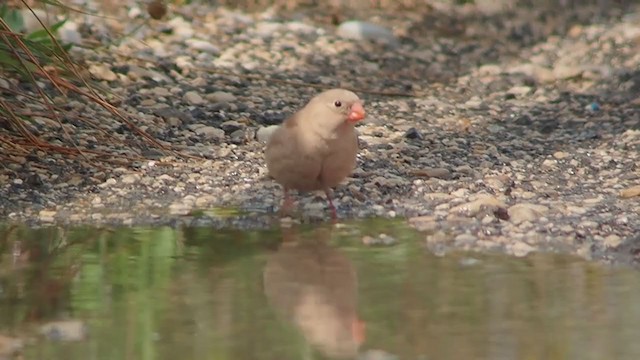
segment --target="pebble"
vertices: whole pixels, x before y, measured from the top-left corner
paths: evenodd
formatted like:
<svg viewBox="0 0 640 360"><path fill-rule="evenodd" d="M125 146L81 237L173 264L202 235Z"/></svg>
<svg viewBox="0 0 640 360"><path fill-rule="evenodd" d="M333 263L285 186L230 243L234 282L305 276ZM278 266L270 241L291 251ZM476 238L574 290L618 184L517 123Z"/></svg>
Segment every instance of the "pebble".
<svg viewBox="0 0 640 360"><path fill-rule="evenodd" d="M490 209L505 208L507 204L490 195L482 195L477 199L473 201L462 204L454 207L449 210L449 213L459 215L470 217L474 217L484 209Z"/></svg>
<svg viewBox="0 0 640 360"><path fill-rule="evenodd" d="M418 217L408 218L408 223L412 226L419 231L433 231L437 230L439 226L435 217L433 216L422 216Z"/></svg>
<svg viewBox="0 0 640 360"><path fill-rule="evenodd" d="M464 248L471 245L477 241L477 237L471 234L465 233L463 234L457 235L454 239L455 246L457 247Z"/></svg>
<svg viewBox="0 0 640 360"><path fill-rule="evenodd" d="M620 191L620 197L625 198L629 198L633 197L640 196L640 185L636 185L631 187L624 189Z"/></svg>
<svg viewBox="0 0 640 360"><path fill-rule="evenodd" d="M554 152L553 157L558 160L561 160L569 157L570 155L568 153L560 151L556 151L558 152Z"/></svg>
<svg viewBox="0 0 640 360"><path fill-rule="evenodd" d="M204 103L205 102L203 98L197 92L193 91L189 91L184 94L183 99L186 102L191 105L200 105Z"/></svg>
<svg viewBox="0 0 640 360"><path fill-rule="evenodd" d="M559 66L554 67L552 71L553 71L553 76L557 79L561 80L574 78L578 77L582 74L584 70L579 66L557 65Z"/></svg>
<svg viewBox="0 0 640 360"><path fill-rule="evenodd" d="M451 173L448 169L442 168L427 168L421 169L412 170L411 173L413 176L417 176L431 178L448 179L451 177Z"/></svg>
<svg viewBox="0 0 640 360"><path fill-rule="evenodd" d="M120 181L124 184L133 184L137 182L139 180L140 176L136 174L128 174L130 175L125 175L120 178Z"/></svg>
<svg viewBox="0 0 640 360"><path fill-rule="evenodd" d="M524 257L535 250L536 249L532 246L526 243L522 242L515 242L515 243L508 247L508 251L517 257Z"/></svg>
<svg viewBox="0 0 640 360"><path fill-rule="evenodd" d="M398 45L399 43L397 39L391 31L383 26L377 25L372 23L361 21L351 20L353 21L347 21L340 24L336 31L339 36L349 39L362 40L374 40L383 42L390 45Z"/></svg>
<svg viewBox="0 0 640 360"><path fill-rule="evenodd" d="M622 242L622 238L617 235L613 234L606 237L605 237L604 241L604 245L607 247L611 248L615 248L619 246Z"/></svg>
<svg viewBox="0 0 640 360"><path fill-rule="evenodd" d="M224 122L220 125L220 127L225 133L232 133L245 127L245 125L233 120L228 121Z"/></svg>
<svg viewBox="0 0 640 360"><path fill-rule="evenodd" d="M80 341L85 339L88 333L86 324L80 320L63 320L61 321L57 321L49 322L40 326L40 332L48 339L54 341L61 341L65 342L74 341Z"/></svg>
<svg viewBox="0 0 640 360"><path fill-rule="evenodd" d="M45 210L41 210L39 213L39 220L44 223L53 223L57 214L57 211Z"/></svg>
<svg viewBox="0 0 640 360"><path fill-rule="evenodd" d="M92 76L98 80L113 81L117 80L117 76L107 65L103 64L93 64L88 69Z"/></svg>
<svg viewBox="0 0 640 360"><path fill-rule="evenodd" d="M58 31L58 40L64 44L82 45L84 40L80 31L80 27L76 22L70 21L66 21Z"/></svg>
<svg viewBox="0 0 640 360"><path fill-rule="evenodd" d="M196 129L195 132L196 134L209 140L219 140L217 141L224 139L225 134L224 130L221 129L216 127L210 126L204 126Z"/></svg>
<svg viewBox="0 0 640 360"><path fill-rule="evenodd" d="M262 143L266 143L274 131L278 129L279 125L271 125L271 126L259 128L256 133L256 139Z"/></svg>
<svg viewBox="0 0 640 360"><path fill-rule="evenodd" d="M220 53L220 49L214 45L209 42L203 40L195 39L188 39L184 41L191 49L204 52L211 54L216 55Z"/></svg>
<svg viewBox="0 0 640 360"><path fill-rule="evenodd" d="M236 101L236 96L231 93L219 91L215 91L217 92L210 93L206 95L207 100L208 100L214 103L232 103Z"/></svg>
<svg viewBox="0 0 640 360"><path fill-rule="evenodd" d="M528 203L521 203L509 207L508 211L509 217L509 221L515 224L519 224L526 221L533 222L537 221L540 217L544 216L549 210L546 206Z"/></svg>
<svg viewBox="0 0 640 360"><path fill-rule="evenodd" d="M368 236L363 236L362 239L362 243L365 245L369 246L382 245L389 246L394 244L398 241L393 237L383 233L382 233L377 236L377 237Z"/></svg>
<svg viewBox="0 0 640 360"><path fill-rule="evenodd" d="M183 216L187 215L191 212L192 208L193 207L188 204L186 204L182 202L175 202L170 205L169 206L169 213L172 215L176 215Z"/></svg>

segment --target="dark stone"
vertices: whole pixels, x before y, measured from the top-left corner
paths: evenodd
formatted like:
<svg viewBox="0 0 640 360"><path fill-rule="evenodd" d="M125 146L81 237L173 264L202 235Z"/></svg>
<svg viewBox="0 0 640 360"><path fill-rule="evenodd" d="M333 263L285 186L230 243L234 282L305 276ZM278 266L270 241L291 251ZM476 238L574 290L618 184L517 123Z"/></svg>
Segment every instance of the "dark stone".
<svg viewBox="0 0 640 360"><path fill-rule="evenodd" d="M421 133L415 128L412 127L405 132L404 137L408 139L416 139L420 140L424 138L423 137Z"/></svg>

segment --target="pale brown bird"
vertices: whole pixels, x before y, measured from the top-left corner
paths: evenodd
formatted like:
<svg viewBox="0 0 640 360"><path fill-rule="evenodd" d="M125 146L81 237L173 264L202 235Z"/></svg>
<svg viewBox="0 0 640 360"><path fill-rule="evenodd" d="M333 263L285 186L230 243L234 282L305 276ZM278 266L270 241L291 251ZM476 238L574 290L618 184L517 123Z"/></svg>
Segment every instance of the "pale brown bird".
<svg viewBox="0 0 640 360"><path fill-rule="evenodd" d="M355 267L348 257L340 250L331 246L332 228L317 228L313 231L302 236L298 228L282 228L283 241L276 253L269 255L263 271L264 292L270 306L282 317L296 326L309 344L328 357L335 359L355 359L359 349L366 339L366 323L359 317L358 304L358 275Z"/></svg>
<svg viewBox="0 0 640 360"><path fill-rule="evenodd" d="M333 220L337 218L336 210L333 204L330 189L338 184L352 172L355 166L358 147L357 133L354 127L356 123L364 119L365 113L362 102L355 93L342 89L332 89L323 92L313 98L301 109L282 123L272 134L267 141L265 154L267 166L270 174L284 189L283 211L287 211L292 205L289 190L294 189L302 192L320 190L325 192Z"/></svg>

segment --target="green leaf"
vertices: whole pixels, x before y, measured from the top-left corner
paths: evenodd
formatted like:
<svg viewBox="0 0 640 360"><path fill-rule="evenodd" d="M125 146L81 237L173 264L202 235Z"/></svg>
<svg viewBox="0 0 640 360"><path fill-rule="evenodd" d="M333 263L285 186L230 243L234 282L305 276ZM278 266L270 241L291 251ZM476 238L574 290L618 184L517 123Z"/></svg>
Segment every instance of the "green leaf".
<svg viewBox="0 0 640 360"><path fill-rule="evenodd" d="M22 15L18 10L12 9L8 9L4 8L6 9L2 9L3 14L2 15L3 20L4 20L12 31L17 32L22 31L25 27L24 21Z"/></svg>
<svg viewBox="0 0 640 360"><path fill-rule="evenodd" d="M31 40L35 40L37 41L41 39L46 39L50 38L49 32L54 35L55 37L55 35L60 28L66 23L67 19L64 19L54 24L49 27L49 31L48 33L46 29L43 28L39 30L33 32L27 35L26 38Z"/></svg>

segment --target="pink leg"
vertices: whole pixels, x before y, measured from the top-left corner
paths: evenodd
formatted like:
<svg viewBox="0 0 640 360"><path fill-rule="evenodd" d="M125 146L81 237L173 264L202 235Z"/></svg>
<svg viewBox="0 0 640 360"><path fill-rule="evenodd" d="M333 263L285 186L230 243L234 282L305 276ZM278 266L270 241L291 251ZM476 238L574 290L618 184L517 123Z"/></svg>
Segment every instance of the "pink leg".
<svg viewBox="0 0 640 360"><path fill-rule="evenodd" d="M329 189L325 189L325 194L331 211L332 217L333 220L337 220L337 212L332 200L331 194Z"/></svg>
<svg viewBox="0 0 640 360"><path fill-rule="evenodd" d="M283 202L280 211L281 214L284 215L290 214L294 204L289 194L289 189L285 187L283 193Z"/></svg>

